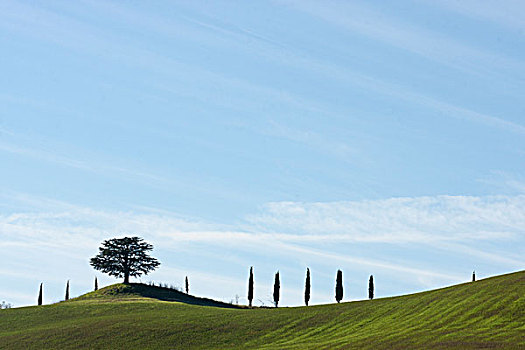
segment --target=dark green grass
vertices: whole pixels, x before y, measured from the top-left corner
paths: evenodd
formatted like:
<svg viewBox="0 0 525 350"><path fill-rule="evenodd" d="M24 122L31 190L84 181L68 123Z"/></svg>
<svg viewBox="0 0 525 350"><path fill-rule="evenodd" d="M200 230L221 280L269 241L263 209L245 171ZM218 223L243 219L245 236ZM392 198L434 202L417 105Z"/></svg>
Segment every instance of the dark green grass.
<svg viewBox="0 0 525 350"><path fill-rule="evenodd" d="M305 349L360 348L416 349L456 348L460 349L505 348L525 349L525 271L437 290L399 297L319 306L271 309L241 309L204 306L152 299L164 293L163 299L174 300L174 296L147 286L133 286L116 285L70 301L47 306L4 310L0 312L0 348L38 349L47 348L67 349L88 348L108 349L213 348L227 349L240 348Z"/></svg>
<svg viewBox="0 0 525 350"><path fill-rule="evenodd" d="M112 302L118 300L123 300L151 298L162 301L180 302L193 305L208 306L228 308L242 308L234 305L210 299L193 296L170 288L132 283L130 284L116 284L81 296L68 302L86 301L91 300L101 302Z"/></svg>

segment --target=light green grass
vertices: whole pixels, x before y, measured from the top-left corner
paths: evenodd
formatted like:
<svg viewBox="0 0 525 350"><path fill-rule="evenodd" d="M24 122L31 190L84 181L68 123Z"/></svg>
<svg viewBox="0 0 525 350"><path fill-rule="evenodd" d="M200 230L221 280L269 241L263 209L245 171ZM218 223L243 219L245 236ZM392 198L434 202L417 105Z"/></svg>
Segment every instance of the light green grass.
<svg viewBox="0 0 525 350"><path fill-rule="evenodd" d="M456 348L461 349L504 348L525 349L525 271L514 273L433 291L391 298L307 307L268 309L241 309L194 305L148 298L168 292L137 285L115 285L70 301L47 306L13 309L0 311L0 348L37 349L71 349L86 348L109 349L215 348L224 349L240 348L275 349L321 349L346 348L425 349ZM174 300L185 295L179 294L164 295L162 299Z"/></svg>

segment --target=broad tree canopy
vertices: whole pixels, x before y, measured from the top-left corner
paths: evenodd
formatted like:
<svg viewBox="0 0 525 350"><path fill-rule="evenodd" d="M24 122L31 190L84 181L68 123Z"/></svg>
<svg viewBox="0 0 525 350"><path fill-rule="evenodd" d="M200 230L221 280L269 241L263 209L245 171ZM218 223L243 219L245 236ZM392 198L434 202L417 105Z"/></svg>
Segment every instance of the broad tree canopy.
<svg viewBox="0 0 525 350"><path fill-rule="evenodd" d="M160 265L159 261L148 254L154 247L139 237L125 237L123 238L116 238L104 241L99 249L99 253L95 257L91 258L90 263L95 269L119 278L124 277L124 283L129 283L129 276L136 277L154 270Z"/></svg>

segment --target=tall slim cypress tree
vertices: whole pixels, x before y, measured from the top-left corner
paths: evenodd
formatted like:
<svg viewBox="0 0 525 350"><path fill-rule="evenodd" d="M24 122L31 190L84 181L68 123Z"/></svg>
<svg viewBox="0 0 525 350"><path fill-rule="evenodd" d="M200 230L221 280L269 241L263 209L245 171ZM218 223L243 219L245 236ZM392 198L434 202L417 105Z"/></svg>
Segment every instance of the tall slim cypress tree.
<svg viewBox="0 0 525 350"><path fill-rule="evenodd" d="M65 299L66 301L69 300L69 281L68 279L66 286Z"/></svg>
<svg viewBox="0 0 525 350"><path fill-rule="evenodd" d="M369 279L368 295L369 299L373 299L374 297L374 286L373 275L371 275Z"/></svg>
<svg viewBox="0 0 525 350"><path fill-rule="evenodd" d="M40 286L39 290L38 303L39 306L42 305L43 301L43 283L41 283Z"/></svg>
<svg viewBox="0 0 525 350"><path fill-rule="evenodd" d="M98 289L98 281L96 276L95 278L94 287L94 291L97 291Z"/></svg>
<svg viewBox="0 0 525 350"><path fill-rule="evenodd" d="M305 291L304 298L306 306L308 306L308 305L310 298L311 287L310 274L309 268L307 268L305 286Z"/></svg>
<svg viewBox="0 0 525 350"><path fill-rule="evenodd" d="M338 304L343 298L343 286L342 271L338 269L337 274L336 280L335 297Z"/></svg>
<svg viewBox="0 0 525 350"><path fill-rule="evenodd" d="M273 296L275 307L278 307L279 299L280 301L280 281L279 270L275 275L274 288L273 292Z"/></svg>
<svg viewBox="0 0 525 350"><path fill-rule="evenodd" d="M185 278L185 288L186 294L189 294L189 283L187 275Z"/></svg>
<svg viewBox="0 0 525 350"><path fill-rule="evenodd" d="M250 268L249 282L248 291L248 295L249 307L252 307L252 303L254 294L254 283L253 270L253 266L251 267Z"/></svg>

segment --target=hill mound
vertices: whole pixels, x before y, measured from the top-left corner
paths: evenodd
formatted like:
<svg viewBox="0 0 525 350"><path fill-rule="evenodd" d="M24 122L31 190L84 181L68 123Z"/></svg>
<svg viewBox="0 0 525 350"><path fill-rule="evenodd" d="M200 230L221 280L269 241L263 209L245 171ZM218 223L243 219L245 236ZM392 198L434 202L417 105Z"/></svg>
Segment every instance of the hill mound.
<svg viewBox="0 0 525 350"><path fill-rule="evenodd" d="M140 285L112 286L71 301L51 305L4 310L0 311L0 347L12 349L37 349L48 348L71 349L87 348L116 349L161 349L184 348L221 349L344 349L348 348L371 349L470 349L493 348L525 349L525 271L513 273L432 291L404 296L316 306L272 309L240 309L204 306L162 301L159 291L149 288L144 291ZM156 298L146 296L155 291Z"/></svg>
<svg viewBox="0 0 525 350"><path fill-rule="evenodd" d="M83 301L96 301L100 302L104 301L111 302L127 300L148 299L154 299L164 301L178 302L195 305L229 308L240 308L238 306L210 299L193 296L171 288L134 283L128 284L115 284L83 295L77 298L72 299L68 302Z"/></svg>

